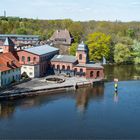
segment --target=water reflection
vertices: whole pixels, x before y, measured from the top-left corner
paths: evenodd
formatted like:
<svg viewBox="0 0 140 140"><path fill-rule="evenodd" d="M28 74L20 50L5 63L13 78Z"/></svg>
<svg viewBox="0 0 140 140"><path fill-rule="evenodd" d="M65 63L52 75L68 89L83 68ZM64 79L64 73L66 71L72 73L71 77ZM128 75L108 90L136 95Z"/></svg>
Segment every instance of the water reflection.
<svg viewBox="0 0 140 140"><path fill-rule="evenodd" d="M105 68L105 73L106 79L110 81L114 79L114 77L117 77L120 81L123 80L123 81L126 80L135 80L140 79L140 65L120 65L116 66L112 65L113 66L106 65Z"/></svg>
<svg viewBox="0 0 140 140"><path fill-rule="evenodd" d="M114 92L114 102L117 103L118 103L119 99L118 94L118 92Z"/></svg>
<svg viewBox="0 0 140 140"><path fill-rule="evenodd" d="M17 108L24 109L24 110L29 109L36 107L42 106L43 104L47 104L55 101L56 100L64 98L72 98L74 101L75 99L76 107L80 112L85 112L88 107L89 101L91 100L95 100L95 99L99 100L103 99L104 93L104 86L103 84L101 85L97 85L96 87L92 88L93 87L82 88L77 90L76 93L72 92L68 93L64 93L55 95L47 96L40 96L32 98L21 99L16 101L9 101L1 102L0 105L0 118L8 118L12 117L14 113L15 113Z"/></svg>
<svg viewBox="0 0 140 140"><path fill-rule="evenodd" d="M96 100L94 99L98 100L102 100L104 95L104 84L99 84L101 85L96 85L96 87L92 88L93 87L83 88L78 90L76 96L77 94L76 98L76 102L77 108L79 111L80 112L85 112L87 110L88 106L90 100Z"/></svg>
<svg viewBox="0 0 140 140"><path fill-rule="evenodd" d="M0 118L8 118L12 117L13 113L15 112L15 108L12 104L8 103L1 103L0 106Z"/></svg>

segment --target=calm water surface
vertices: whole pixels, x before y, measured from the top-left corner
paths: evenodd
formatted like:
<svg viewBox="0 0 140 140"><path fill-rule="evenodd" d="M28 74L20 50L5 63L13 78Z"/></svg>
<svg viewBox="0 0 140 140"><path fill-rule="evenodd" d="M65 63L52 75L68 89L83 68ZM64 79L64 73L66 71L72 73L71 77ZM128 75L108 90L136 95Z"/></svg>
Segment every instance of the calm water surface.
<svg viewBox="0 0 140 140"><path fill-rule="evenodd" d="M31 98L22 99L17 101L1 102L0 105L0 138L15 139L33 139L37 138L39 139L43 138L66 139L66 138L77 139L83 138L84 139L88 138L97 139L101 138L112 139L118 138L119 139L140 139L140 81L132 81L134 76L139 76L139 68L133 67L127 68L131 66L125 66L122 68L112 68L106 67L106 75L111 79L118 75L114 75L114 71L121 72L118 76L124 81L119 82L119 89L118 94L114 94L113 82L107 82L101 85L96 85L95 87L83 88L75 92L71 91L64 93L48 96L43 96Z"/></svg>

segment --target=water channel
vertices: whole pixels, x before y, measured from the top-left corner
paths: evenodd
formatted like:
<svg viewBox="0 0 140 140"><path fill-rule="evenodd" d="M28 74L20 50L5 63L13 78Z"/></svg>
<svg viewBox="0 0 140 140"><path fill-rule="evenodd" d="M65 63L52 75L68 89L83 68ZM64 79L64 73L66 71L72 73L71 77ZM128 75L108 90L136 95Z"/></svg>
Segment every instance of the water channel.
<svg viewBox="0 0 140 140"><path fill-rule="evenodd" d="M97 85L90 87L79 89L76 91L70 91L66 93L62 93L54 95L34 97L30 98L22 99L15 101L5 101L0 103L0 138L7 139L69 139L123 139L140 139L140 135L139 131L140 129L140 81L134 79L139 79L140 73L140 66L135 66L126 65L122 66L105 66L105 74L108 81L103 84ZM114 86L112 81L115 77L119 78L119 87L118 94L114 94Z"/></svg>

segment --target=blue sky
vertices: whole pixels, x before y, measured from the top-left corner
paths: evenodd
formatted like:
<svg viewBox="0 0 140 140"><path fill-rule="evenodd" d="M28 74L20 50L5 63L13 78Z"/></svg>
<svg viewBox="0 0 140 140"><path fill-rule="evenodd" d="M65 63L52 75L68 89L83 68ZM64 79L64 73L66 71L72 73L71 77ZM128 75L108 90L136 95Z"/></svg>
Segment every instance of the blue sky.
<svg viewBox="0 0 140 140"><path fill-rule="evenodd" d="M46 19L60 19L69 18L78 21L78 20L82 21L93 20L109 20L113 21L117 20L126 21L140 21L140 0L0 0L0 15L3 15L3 11L6 10L7 14L7 16L15 16L31 18Z"/></svg>

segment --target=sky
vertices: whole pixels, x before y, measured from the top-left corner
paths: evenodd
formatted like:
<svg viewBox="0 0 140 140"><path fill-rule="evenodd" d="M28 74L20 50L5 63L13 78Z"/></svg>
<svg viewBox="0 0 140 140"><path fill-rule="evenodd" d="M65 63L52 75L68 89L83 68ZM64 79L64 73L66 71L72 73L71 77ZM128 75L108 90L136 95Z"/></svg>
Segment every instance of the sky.
<svg viewBox="0 0 140 140"><path fill-rule="evenodd" d="M7 16L14 16L39 19L71 19L75 21L81 21L98 20L103 21L101 20L112 21L116 21L116 20L128 22L126 21L140 21L140 0L0 0L0 16L4 15L4 9L6 12Z"/></svg>

